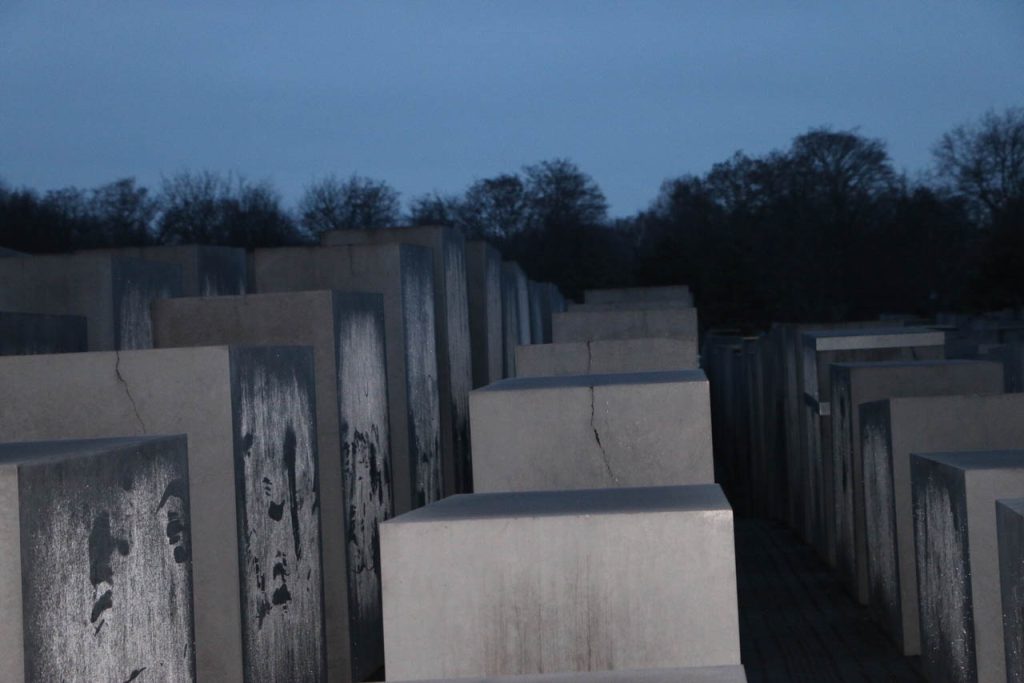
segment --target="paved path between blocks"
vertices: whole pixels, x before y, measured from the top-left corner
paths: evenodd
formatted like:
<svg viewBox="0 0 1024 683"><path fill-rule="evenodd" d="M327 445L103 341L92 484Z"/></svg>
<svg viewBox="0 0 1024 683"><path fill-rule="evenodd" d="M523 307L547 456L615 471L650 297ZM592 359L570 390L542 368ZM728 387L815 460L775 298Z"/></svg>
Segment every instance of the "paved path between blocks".
<svg viewBox="0 0 1024 683"><path fill-rule="evenodd" d="M851 682L923 682L917 658L906 658L899 655L896 647L871 619L867 610L850 597L837 578L808 546L782 524L763 520L737 518L736 538L742 662L746 667L749 683L802 682L814 683Z"/></svg>

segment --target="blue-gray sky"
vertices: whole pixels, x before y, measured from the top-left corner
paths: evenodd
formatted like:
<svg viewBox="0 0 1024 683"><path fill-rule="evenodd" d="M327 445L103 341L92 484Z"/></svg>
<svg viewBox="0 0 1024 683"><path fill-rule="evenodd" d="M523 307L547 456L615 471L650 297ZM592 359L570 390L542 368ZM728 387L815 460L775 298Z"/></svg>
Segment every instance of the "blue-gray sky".
<svg viewBox="0 0 1024 683"><path fill-rule="evenodd" d="M474 180L554 157L569 157L599 182L616 216L647 207L664 178L705 171L739 149L755 154L787 146L792 137L814 126L827 125L885 139L897 168L914 173L930 165L930 147L943 132L990 109L1024 104L1024 2L918 0L837 2L703 2L625 0L305 1L0 0L0 179L45 190L68 185L88 187L129 175L154 188L163 176L185 169L212 169L272 181L291 204L309 181L326 174L360 174L387 180L407 198L429 191L459 192Z"/></svg>

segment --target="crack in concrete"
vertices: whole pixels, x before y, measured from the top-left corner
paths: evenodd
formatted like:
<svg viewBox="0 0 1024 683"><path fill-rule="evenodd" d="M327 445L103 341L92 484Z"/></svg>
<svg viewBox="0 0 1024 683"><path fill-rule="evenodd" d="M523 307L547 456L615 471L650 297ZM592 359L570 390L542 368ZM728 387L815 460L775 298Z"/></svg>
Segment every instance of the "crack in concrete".
<svg viewBox="0 0 1024 683"><path fill-rule="evenodd" d="M147 433L146 427L142 419L133 396L127 383L120 371L120 352L115 350L115 373L119 381L123 386L127 397L131 405L136 418L142 429L143 434Z"/></svg>
<svg viewBox="0 0 1024 683"><path fill-rule="evenodd" d="M590 424L595 437L596 442L600 452L602 460L608 475L613 483L618 483L618 479L614 474L607 453L604 448L595 424L595 387L590 386L590 397L591 409Z"/></svg>

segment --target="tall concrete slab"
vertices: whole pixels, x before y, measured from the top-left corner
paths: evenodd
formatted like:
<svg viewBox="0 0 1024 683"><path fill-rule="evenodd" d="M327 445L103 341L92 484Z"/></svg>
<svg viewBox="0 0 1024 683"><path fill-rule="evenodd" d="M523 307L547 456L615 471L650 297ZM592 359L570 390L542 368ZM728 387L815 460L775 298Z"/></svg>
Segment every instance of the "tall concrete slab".
<svg viewBox="0 0 1024 683"><path fill-rule="evenodd" d="M503 378L516 377L516 347L521 344L517 276L515 271L503 263L502 274L502 327L503 349Z"/></svg>
<svg viewBox="0 0 1024 683"><path fill-rule="evenodd" d="M1020 610L1024 602L1024 497L997 501L996 510L1003 628L1004 648L1006 656L1006 681L1024 681L1024 611Z"/></svg>
<svg viewBox="0 0 1024 683"><path fill-rule="evenodd" d="M646 287L639 287L612 289L590 289L584 291L584 300L586 304L627 303L678 302L693 306L692 295L688 286L684 285L678 286Z"/></svg>
<svg viewBox="0 0 1024 683"><path fill-rule="evenodd" d="M1024 497L1024 451L990 451L913 455L911 460L921 632L922 668L928 680L947 682L1006 681L1006 674L996 515L996 499Z"/></svg>
<svg viewBox="0 0 1024 683"><path fill-rule="evenodd" d="M325 656L315 402L312 349L297 347L205 347L199 348L0 357L0 435L6 441L100 438L111 435L186 434L189 443L188 475L193 565L197 679L206 681L321 680L325 673Z"/></svg>
<svg viewBox="0 0 1024 683"><path fill-rule="evenodd" d="M172 265L130 258L83 254L79 255L40 255L3 259L0 263L0 311L56 315L78 315L87 319L88 348L94 351L152 348L152 338L149 305L155 299L181 295L181 267Z"/></svg>
<svg viewBox="0 0 1024 683"><path fill-rule="evenodd" d="M379 294L313 291L307 292L172 299L155 302L153 311L155 340L159 348L219 345L288 345L313 347L315 366L317 442L326 631L328 681L362 681L384 665L380 605L379 523L392 515L392 479L395 469L411 482L414 475L407 460L392 464L388 418L385 333L383 297Z"/></svg>
<svg viewBox="0 0 1024 683"><path fill-rule="evenodd" d="M620 339L660 337L671 338L689 342L696 352L698 332L697 311L693 308L673 308L669 309L621 309L602 311L570 311L553 314L553 342L581 342Z"/></svg>
<svg viewBox="0 0 1024 683"><path fill-rule="evenodd" d="M531 280L528 284L531 336L531 344L551 343L550 321L551 315L545 289L545 285Z"/></svg>
<svg viewBox="0 0 1024 683"><path fill-rule="evenodd" d="M860 445L860 404L890 398L915 396L1002 393L1001 376L1002 370L998 363L963 360L940 360L936 361L897 361L862 363L840 363L831 365L831 395L834 519L837 556L837 569L860 603L868 604L867 556L869 549L865 533L863 474Z"/></svg>
<svg viewBox="0 0 1024 683"><path fill-rule="evenodd" d="M509 274L511 284L514 292L518 334L518 345L524 345L532 343L532 337L528 280L522 268L515 262L506 261L502 264L504 271Z"/></svg>
<svg viewBox="0 0 1024 683"><path fill-rule="evenodd" d="M690 667L679 669L635 670L599 672L539 674L519 676L494 676L451 679L435 679L420 683L746 683L747 679L743 665L715 667Z"/></svg>
<svg viewBox="0 0 1024 683"><path fill-rule="evenodd" d="M442 464L440 402L434 312L433 256L428 248L403 244L342 247L303 247L255 250L250 265L256 292L261 293L331 289L382 293L384 299L387 357L389 416L394 464L406 462L414 477L396 476L394 480L394 504L396 514L439 499L442 495Z"/></svg>
<svg viewBox="0 0 1024 683"><path fill-rule="evenodd" d="M491 494L455 496L382 524L382 551L386 653L388 678L416 680L564 672L739 665L740 659L732 510L718 485Z"/></svg>
<svg viewBox="0 0 1024 683"><path fill-rule="evenodd" d="M890 328L830 330L805 332L802 338L802 372L805 413L804 424L805 430L803 456L806 462L805 518L807 538L831 566L836 566L836 549L833 490L834 475L832 454L831 383L829 367L832 363L898 360L931 360L945 358L945 336L943 332L925 328L899 328Z"/></svg>
<svg viewBox="0 0 1024 683"><path fill-rule="evenodd" d="M247 260L245 250L234 247L199 245L160 245L162 246L124 247L84 250L76 253L98 255L103 254L114 256L136 258L180 266L182 274L182 285L181 296L191 297L202 296L237 295L246 293L247 273Z"/></svg>
<svg viewBox="0 0 1024 683"><path fill-rule="evenodd" d="M865 523L868 552L869 603L875 616L907 656L921 654L917 578L914 539L910 455L967 450L1024 449L1024 394L997 395L943 396L896 398L861 404L861 447L864 471Z"/></svg>
<svg viewBox="0 0 1024 683"><path fill-rule="evenodd" d="M698 362L693 345L681 340L668 338L642 338L638 339L608 340L588 342L535 344L516 347L516 373L518 377L646 372L667 371L697 368Z"/></svg>
<svg viewBox="0 0 1024 683"><path fill-rule="evenodd" d="M322 244L329 246L364 244L410 244L430 248L433 256L434 272L434 293L436 346L438 357L442 453L447 455L443 458L444 494L470 492L472 483L470 446L468 430L468 394L472 387L472 369L465 241L459 230L442 226L419 226L368 230L340 230L324 232L321 237Z"/></svg>
<svg viewBox="0 0 1024 683"><path fill-rule="evenodd" d="M480 492L545 490L711 483L714 479L708 383L702 370L669 372L506 379L471 393L471 430L475 448L474 490Z"/></svg>
<svg viewBox="0 0 1024 683"><path fill-rule="evenodd" d="M485 241L479 240L466 242L466 268L472 362L472 388L479 388L503 378L503 361L502 261L500 252Z"/></svg>
<svg viewBox="0 0 1024 683"><path fill-rule="evenodd" d="M126 681L146 675L169 681L196 681L187 443L184 436L159 437L0 444L0 642L0 660L4 664L3 680L13 683L32 681Z"/></svg>
<svg viewBox="0 0 1024 683"><path fill-rule="evenodd" d="M19 355L82 352L87 350L87 328L86 319L82 316L21 313L9 313L0 311L0 355Z"/></svg>

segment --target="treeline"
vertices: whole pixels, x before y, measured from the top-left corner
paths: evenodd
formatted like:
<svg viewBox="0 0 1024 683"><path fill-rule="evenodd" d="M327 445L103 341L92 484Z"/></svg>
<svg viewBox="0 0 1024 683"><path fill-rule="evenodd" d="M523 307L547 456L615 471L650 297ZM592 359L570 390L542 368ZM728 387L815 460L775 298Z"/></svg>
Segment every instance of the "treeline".
<svg viewBox="0 0 1024 683"><path fill-rule="evenodd" d="M164 179L155 193L128 178L88 190L69 188L43 193L0 185L0 246L35 253L118 245L200 243L258 247L312 243L325 229L380 228L400 224L449 224L471 239L487 239L524 266L531 278L556 282L571 296L586 287L689 283L698 297L705 325L757 329L774 320L835 320L897 312L924 315L944 310L977 310L1024 306L1024 108L988 113L945 134L933 147L934 166L915 179L895 171L884 142L854 132L815 128L795 138L788 147L755 158L740 152L703 173L666 180L648 209L626 218L609 218L606 199L597 183L570 161L559 158L524 167L521 171L475 181L462 194L414 196L403 209L399 194L386 182L357 176L323 178L309 185L295 207L286 207L272 184L211 172L183 172Z"/></svg>

